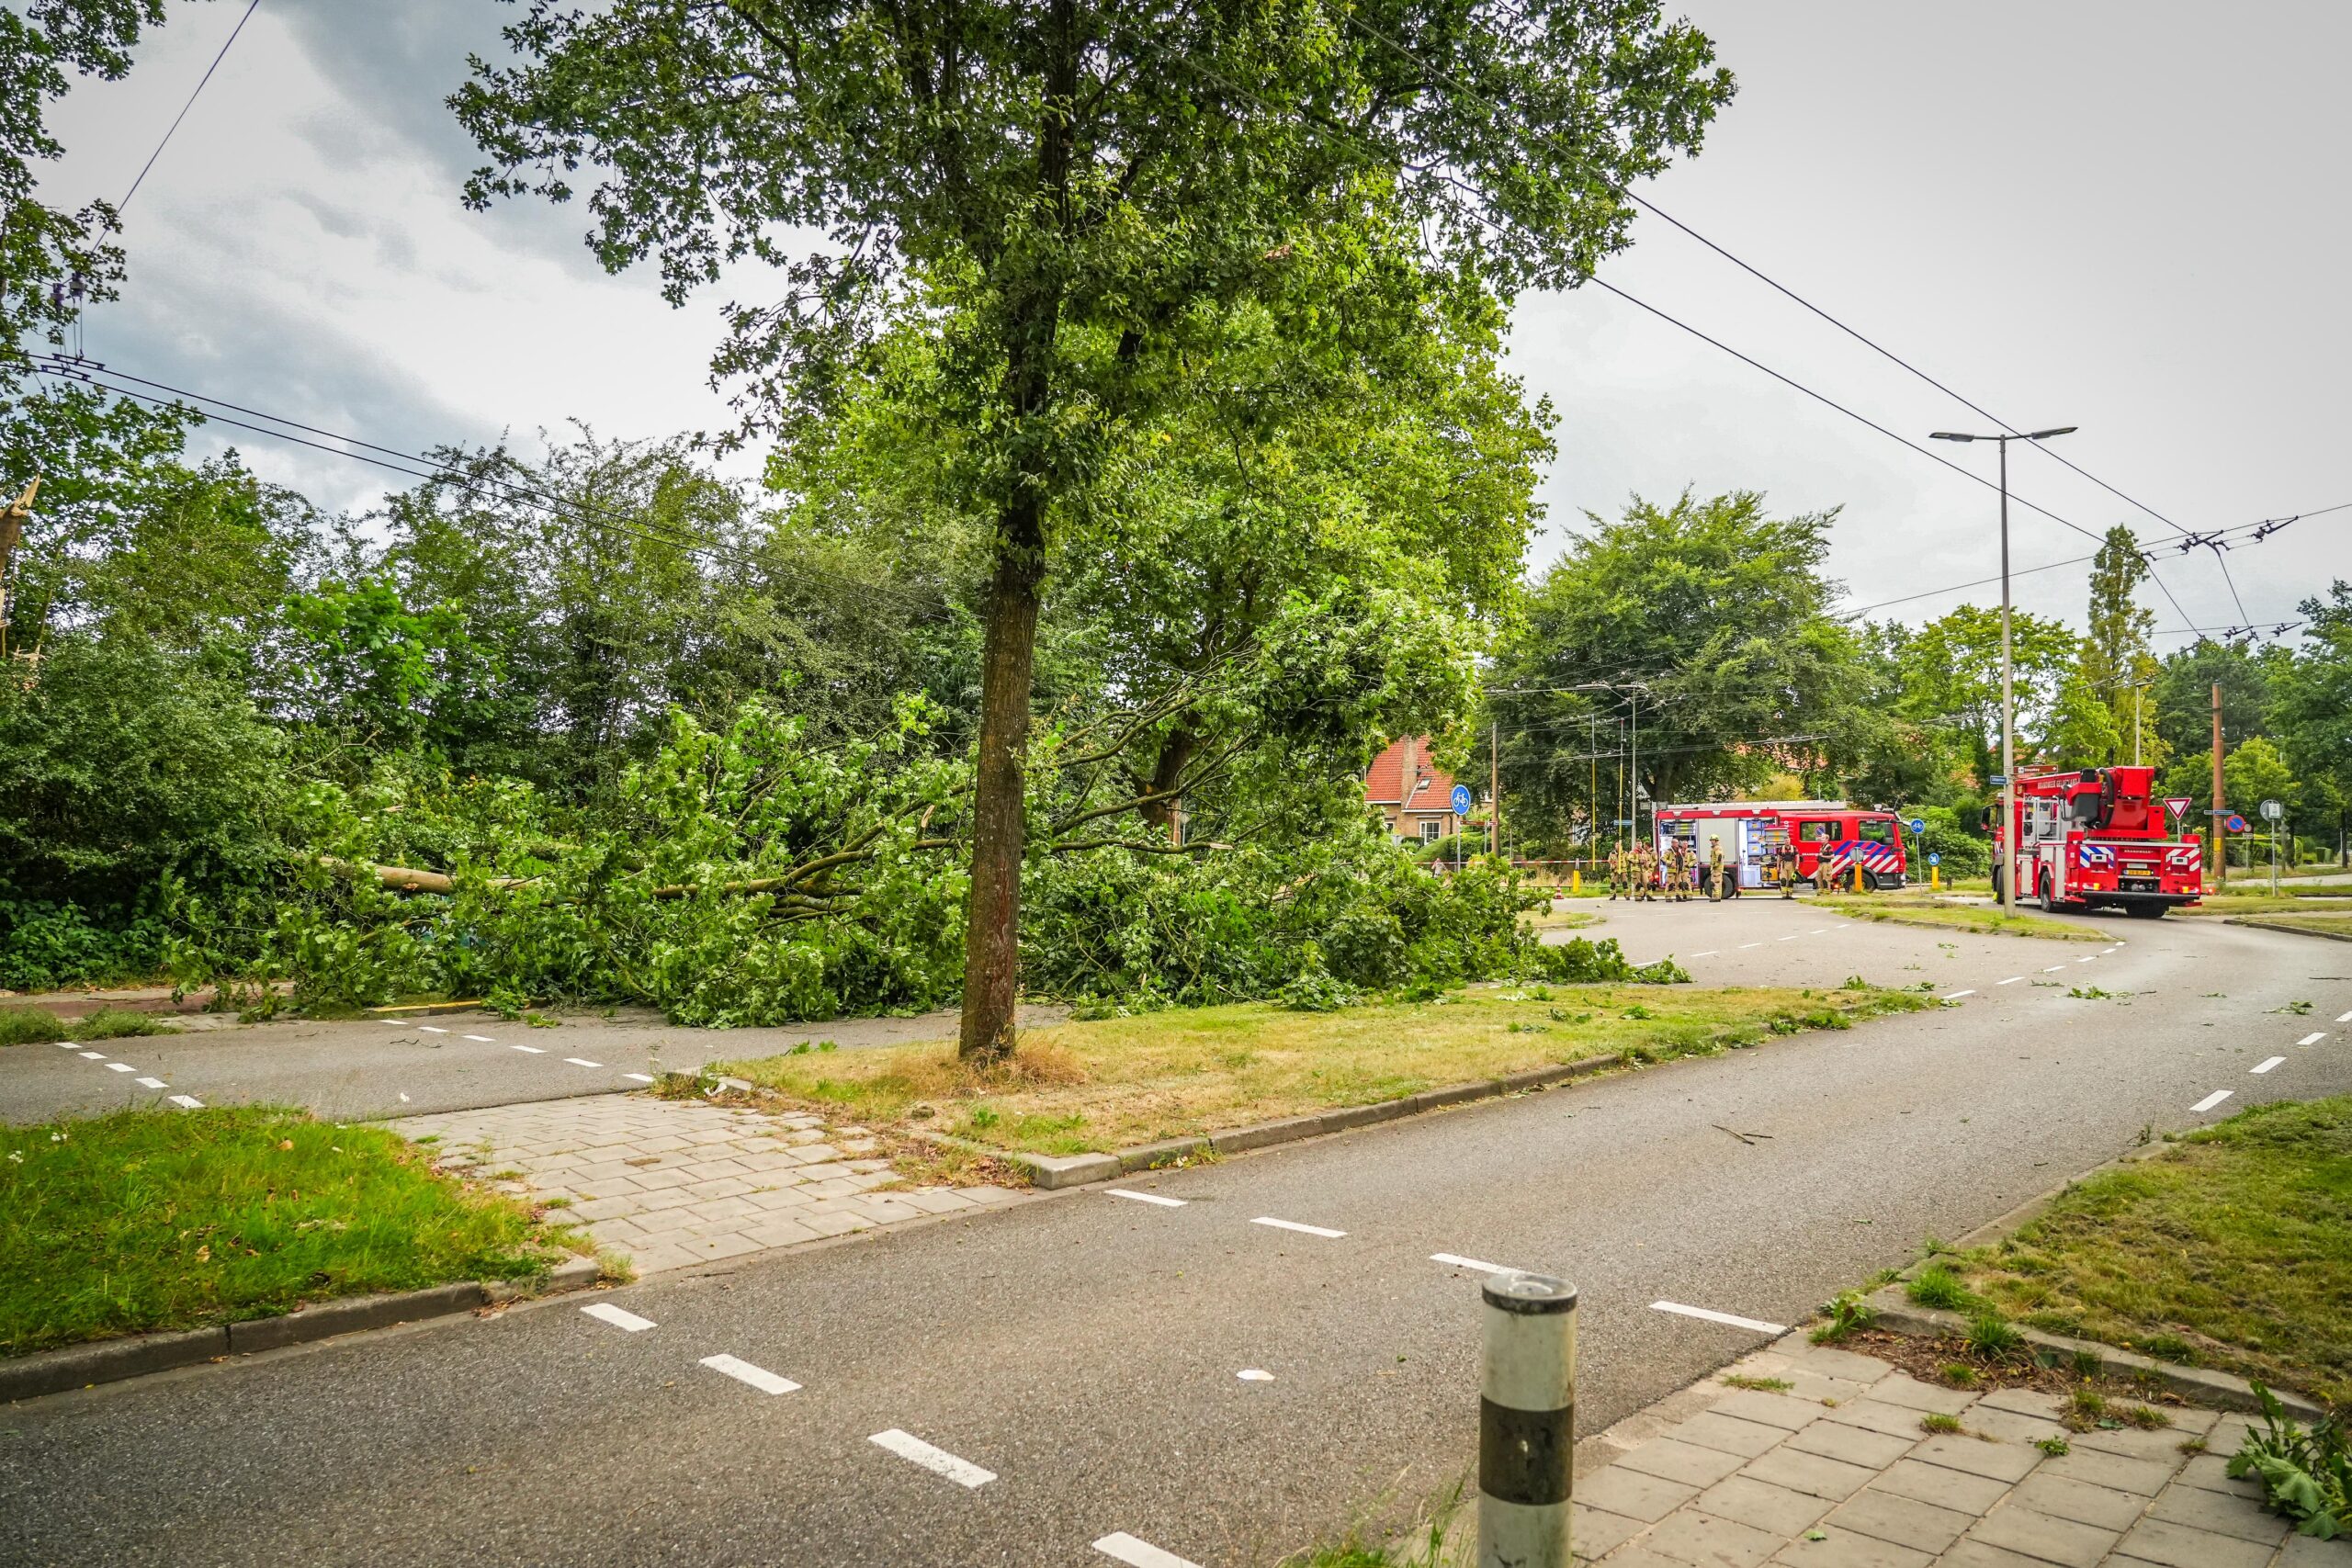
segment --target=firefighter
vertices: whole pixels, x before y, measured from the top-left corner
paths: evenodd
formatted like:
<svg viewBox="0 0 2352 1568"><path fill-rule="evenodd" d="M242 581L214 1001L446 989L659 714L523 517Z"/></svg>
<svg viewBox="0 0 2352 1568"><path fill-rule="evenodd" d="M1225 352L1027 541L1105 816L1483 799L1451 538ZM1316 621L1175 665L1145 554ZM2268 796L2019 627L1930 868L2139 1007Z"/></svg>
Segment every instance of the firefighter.
<svg viewBox="0 0 2352 1568"><path fill-rule="evenodd" d="M1623 844L1613 846L1608 859L1609 899L1614 902L1625 894L1627 881L1627 860L1626 852Z"/></svg>
<svg viewBox="0 0 2352 1568"><path fill-rule="evenodd" d="M1645 842L1637 846L1634 852L1634 871L1635 882L1635 897L1637 901L1652 901L1654 895L1654 882L1656 871L1655 852L1650 845Z"/></svg>
<svg viewBox="0 0 2352 1568"><path fill-rule="evenodd" d="M1671 847L1673 872L1673 895L1676 901L1689 901L1692 894L1695 871L1695 855L1690 846L1678 839Z"/></svg>
<svg viewBox="0 0 2352 1568"><path fill-rule="evenodd" d="M1719 901L1728 896L1724 883L1724 862L1722 840L1718 838L1711 840L1708 874L1708 890L1710 898Z"/></svg>
<svg viewBox="0 0 2352 1568"><path fill-rule="evenodd" d="M1793 841L1784 840L1776 849L1776 870L1782 898L1792 898L1794 886L1799 878L1799 856Z"/></svg>

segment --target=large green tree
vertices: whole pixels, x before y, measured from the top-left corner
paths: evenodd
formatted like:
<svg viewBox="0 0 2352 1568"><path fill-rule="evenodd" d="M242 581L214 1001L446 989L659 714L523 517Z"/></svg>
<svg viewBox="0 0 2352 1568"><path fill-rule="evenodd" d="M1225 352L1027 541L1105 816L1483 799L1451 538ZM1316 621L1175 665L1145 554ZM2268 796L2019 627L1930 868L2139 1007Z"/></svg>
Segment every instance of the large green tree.
<svg viewBox="0 0 2352 1568"><path fill-rule="evenodd" d="M1965 739L1971 767L1981 788L1999 771L2002 716L2001 618L1999 610L1965 604L1924 626L1904 641L1902 686L1907 712L1957 728ZM2017 745L2020 761L2030 756L2033 738L2046 731L2068 672L2079 658L2079 638L2064 622L2014 611L2011 615L2011 666Z"/></svg>
<svg viewBox="0 0 2352 1568"><path fill-rule="evenodd" d="M2089 583L2087 625L2077 671L2077 679L2107 710L2120 748L2119 761L2131 761L2136 748L2141 761L2158 766L2163 761L2154 688L2159 667L2149 644L2155 615L2136 602L2137 590L2152 573L2130 527L2119 524L2108 531L2093 561ZM2091 760L2105 761L2103 753Z"/></svg>
<svg viewBox="0 0 2352 1568"><path fill-rule="evenodd" d="M793 427L828 415L834 392L892 322L928 321L942 356L932 396L942 456L989 515L989 540L962 1049L980 1057L1011 1050L1034 653L1044 584L1056 550L1083 550L1105 446L1188 401L1193 333L1283 286L1300 239L1377 214L1418 229L1432 275L1461 275L1502 292L1573 283L1624 240L1632 210L1622 187L1696 143L1731 86L1703 36L1643 0L1547 0L1507 13L1405 0L1275 6L1056 0L1049 4L872 5L866 0L619 0L594 6L540 0L506 34L520 64L480 67L455 107L492 160L469 186L474 201L534 192L564 200L583 164L598 169L593 245L613 269L655 255L674 301L747 256L786 270L782 300L733 308L717 369L741 378L748 421Z"/></svg>

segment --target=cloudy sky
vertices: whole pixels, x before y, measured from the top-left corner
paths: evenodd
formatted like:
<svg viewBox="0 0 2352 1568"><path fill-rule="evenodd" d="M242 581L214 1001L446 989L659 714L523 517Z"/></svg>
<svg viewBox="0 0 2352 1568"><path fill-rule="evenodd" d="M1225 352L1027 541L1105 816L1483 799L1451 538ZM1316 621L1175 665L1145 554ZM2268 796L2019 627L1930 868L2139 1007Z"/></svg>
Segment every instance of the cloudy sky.
<svg viewBox="0 0 2352 1568"><path fill-rule="evenodd" d="M1889 5L1878 0L1688 0L1742 86L1701 153L1645 190L1667 212L2020 428L2075 423L2065 456L2184 530L2209 530L2351 502L2351 326L2341 282L2352 217L2343 198L2352 8L2328 0L2228 8L2138 3ZM443 106L470 51L496 55L511 7L486 0L265 0L127 211L130 288L88 321L86 351L117 367L397 446L518 437L582 420L605 435L656 435L724 422L705 369L727 298L763 298L767 280L747 274L673 311L647 273L605 276L580 243L584 211L527 205L468 214L457 196L474 152ZM1842 507L1832 565L1858 607L1919 594L1882 613L1918 620L1992 590L1947 591L1997 570L1995 494L1616 299L1591 288L1523 302L1513 336L1515 368L1558 409L1561 453L1543 488L1551 516L1530 563L1550 560L1588 510L1611 513L1630 496L1758 488L1782 512ZM1601 276L1632 294L1908 437L1984 422L1657 220ZM84 85L55 117L69 153L46 182L51 199L119 198L243 7L177 5L124 84ZM2146 593L2165 629L2292 619L2295 602L2352 565L2352 509L2300 524L2227 558L2245 614L2207 550L2159 568L2177 604ZM2129 521L2149 541L2177 536L2166 524L2035 453L2015 453L2013 490L2093 533ZM383 479L346 461L226 431L255 468L333 506L366 506ZM2022 509L2012 513L2018 567L2087 554L2089 541ZM2084 567L2020 577L2019 604L2080 620ZM1989 478L1990 446L1932 448Z"/></svg>

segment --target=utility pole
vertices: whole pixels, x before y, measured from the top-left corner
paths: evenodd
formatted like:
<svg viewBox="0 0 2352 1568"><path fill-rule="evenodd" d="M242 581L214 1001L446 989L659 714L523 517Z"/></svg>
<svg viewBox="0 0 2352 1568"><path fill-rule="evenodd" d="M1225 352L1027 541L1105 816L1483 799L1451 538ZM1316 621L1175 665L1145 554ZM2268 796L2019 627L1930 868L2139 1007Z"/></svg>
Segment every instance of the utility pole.
<svg viewBox="0 0 2352 1568"><path fill-rule="evenodd" d="M0 660L6 657L7 619L6 611L6 588L9 571L24 525L31 515L31 506L41 480L38 476L29 481L22 495L0 513Z"/></svg>
<svg viewBox="0 0 2352 1568"><path fill-rule="evenodd" d="M1638 771L1638 686L1630 693L1632 720L1631 738L1632 761L1629 769L1630 778L1628 805L1631 826L1629 832L1629 846L1642 842L1639 834L1639 798L1640 787Z"/></svg>
<svg viewBox="0 0 2352 1568"><path fill-rule="evenodd" d="M1498 721L1492 721L1490 731L1490 818L1491 839L1490 852L1499 859L1503 852L1501 804L1499 791L1498 756Z"/></svg>
<svg viewBox="0 0 2352 1568"><path fill-rule="evenodd" d="M2222 756L2222 688L2216 682L2211 687L2211 789L2212 793L2211 836L2220 852L2218 880L2221 886L2226 887L2228 862Z"/></svg>

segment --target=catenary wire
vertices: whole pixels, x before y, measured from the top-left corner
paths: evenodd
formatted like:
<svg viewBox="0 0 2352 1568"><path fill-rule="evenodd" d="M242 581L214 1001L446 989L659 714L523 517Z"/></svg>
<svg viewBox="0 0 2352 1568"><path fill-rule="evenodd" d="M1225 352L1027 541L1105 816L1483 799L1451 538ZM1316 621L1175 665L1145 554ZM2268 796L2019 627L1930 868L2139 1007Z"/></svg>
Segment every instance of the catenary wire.
<svg viewBox="0 0 2352 1568"><path fill-rule="evenodd" d="M118 212L127 207L217 69L258 6L260 0L251 0L245 10L131 184L117 209Z"/></svg>

